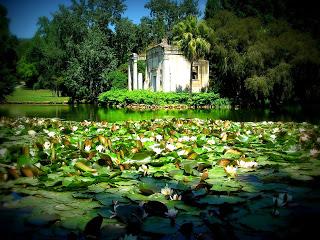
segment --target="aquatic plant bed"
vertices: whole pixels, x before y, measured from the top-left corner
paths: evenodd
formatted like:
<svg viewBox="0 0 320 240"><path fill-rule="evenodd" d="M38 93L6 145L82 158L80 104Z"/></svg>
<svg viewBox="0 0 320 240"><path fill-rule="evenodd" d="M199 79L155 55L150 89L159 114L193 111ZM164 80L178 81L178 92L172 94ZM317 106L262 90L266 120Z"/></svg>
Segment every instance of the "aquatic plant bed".
<svg viewBox="0 0 320 240"><path fill-rule="evenodd" d="M320 131L319 126L306 123L280 122L239 122L190 119L160 119L136 122L130 121L114 123L100 122L72 122L55 119L22 118L16 119L2 118L0 124L0 180L0 228L5 239L155 239L282 239L302 237L306 234L317 233L318 218L320 213L320 190L319 186L320 166L319 152L320 146Z"/></svg>

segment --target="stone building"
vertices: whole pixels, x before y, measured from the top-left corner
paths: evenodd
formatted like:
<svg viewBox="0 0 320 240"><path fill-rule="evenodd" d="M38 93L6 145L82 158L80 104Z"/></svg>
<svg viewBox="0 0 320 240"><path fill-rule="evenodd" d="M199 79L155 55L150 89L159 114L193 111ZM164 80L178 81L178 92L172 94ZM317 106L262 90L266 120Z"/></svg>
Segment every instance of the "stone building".
<svg viewBox="0 0 320 240"><path fill-rule="evenodd" d="M142 74L137 72L137 61L140 60L138 55L133 53L128 65L128 90L141 89L149 89L154 91L173 92L189 89L190 77L190 63L176 47L168 45L165 41L147 50L146 55L146 64L145 79L143 79ZM201 60L193 63L193 71L192 78L193 76L192 91L194 92L198 92L202 89L208 87L209 81L209 62L206 60Z"/></svg>

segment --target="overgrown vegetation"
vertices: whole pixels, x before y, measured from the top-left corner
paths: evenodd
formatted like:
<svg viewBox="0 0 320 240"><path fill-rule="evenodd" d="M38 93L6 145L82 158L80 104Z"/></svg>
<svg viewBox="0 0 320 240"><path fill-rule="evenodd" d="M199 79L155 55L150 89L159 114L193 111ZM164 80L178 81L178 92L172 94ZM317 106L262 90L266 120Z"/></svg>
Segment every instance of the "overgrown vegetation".
<svg viewBox="0 0 320 240"><path fill-rule="evenodd" d="M19 237L26 234L31 237L49 239L64 239L71 235L75 239L83 239L87 236L103 239L120 239L130 234L142 239L176 238L198 238L206 236L211 240L217 233L218 228L220 238L229 239L231 235L251 238L294 239L317 233L319 206L319 183L320 151L319 126L305 123L261 122L236 122L216 120L182 119L131 121L113 123L103 122L76 122L62 121L55 119L21 118L19 119L2 119L0 131L2 138L0 153L0 195L3 206L0 215L3 225L23 222L18 229L9 227L1 236Z"/></svg>
<svg viewBox="0 0 320 240"><path fill-rule="evenodd" d="M103 93L99 96L99 102L106 105L113 106L126 106L132 104L160 105L164 105L173 104L173 105L182 104L192 106L210 106L220 108L229 108L231 104L229 100L224 98L220 98L218 94L212 92L208 93L194 93L191 99L188 93L160 92L156 92L145 90L136 90L132 91L124 90L112 90L107 92Z"/></svg>
<svg viewBox="0 0 320 240"><path fill-rule="evenodd" d="M16 49L18 42L16 38L10 34L9 27L9 20L7 17L7 12L5 8L0 4L0 103L4 100L6 95L11 94L17 82L16 75L16 68L17 56Z"/></svg>
<svg viewBox="0 0 320 240"><path fill-rule="evenodd" d="M211 75L213 78L213 82L221 96L232 98L235 103L247 106L253 106L257 107L268 106L272 108L276 108L286 103L292 103L296 102L305 103L312 103L319 102L320 96L319 86L320 80L320 54L318 42L309 35L295 30L286 23L278 20L273 20L272 22L264 23L258 18L249 17L245 18L240 18L228 11L221 11L215 14L213 18L207 19L208 26L212 28L214 32L214 38L209 39L213 47L211 52L208 56L211 64Z"/></svg>

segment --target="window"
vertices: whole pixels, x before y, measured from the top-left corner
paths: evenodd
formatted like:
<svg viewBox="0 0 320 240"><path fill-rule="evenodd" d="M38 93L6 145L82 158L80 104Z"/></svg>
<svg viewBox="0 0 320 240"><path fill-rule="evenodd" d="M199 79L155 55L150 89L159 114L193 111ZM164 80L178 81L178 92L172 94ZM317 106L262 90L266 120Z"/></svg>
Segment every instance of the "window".
<svg viewBox="0 0 320 240"><path fill-rule="evenodd" d="M192 69L192 80L194 81L198 81L198 74L199 66L193 66Z"/></svg>

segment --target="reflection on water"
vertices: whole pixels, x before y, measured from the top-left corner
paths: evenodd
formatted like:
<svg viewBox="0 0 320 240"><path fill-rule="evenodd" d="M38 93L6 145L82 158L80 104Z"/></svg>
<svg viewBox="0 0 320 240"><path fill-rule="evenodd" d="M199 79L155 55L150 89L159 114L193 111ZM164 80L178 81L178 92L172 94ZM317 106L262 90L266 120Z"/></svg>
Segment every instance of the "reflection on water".
<svg viewBox="0 0 320 240"><path fill-rule="evenodd" d="M73 105L38 105L16 104L4 104L0 106L0 116L15 117L23 116L30 117L60 118L66 120L81 121L83 120L98 121L102 120L112 122L127 120L143 120L159 118L190 118L213 119L217 119L239 121L294 121L301 122L306 121L314 123L320 123L320 115L318 110L314 107L302 109L293 108L289 112L283 113L274 113L268 110L221 110L217 109L207 110L196 110L192 109L184 110L145 110L141 111L137 110L121 109L113 109L86 104L71 106Z"/></svg>

